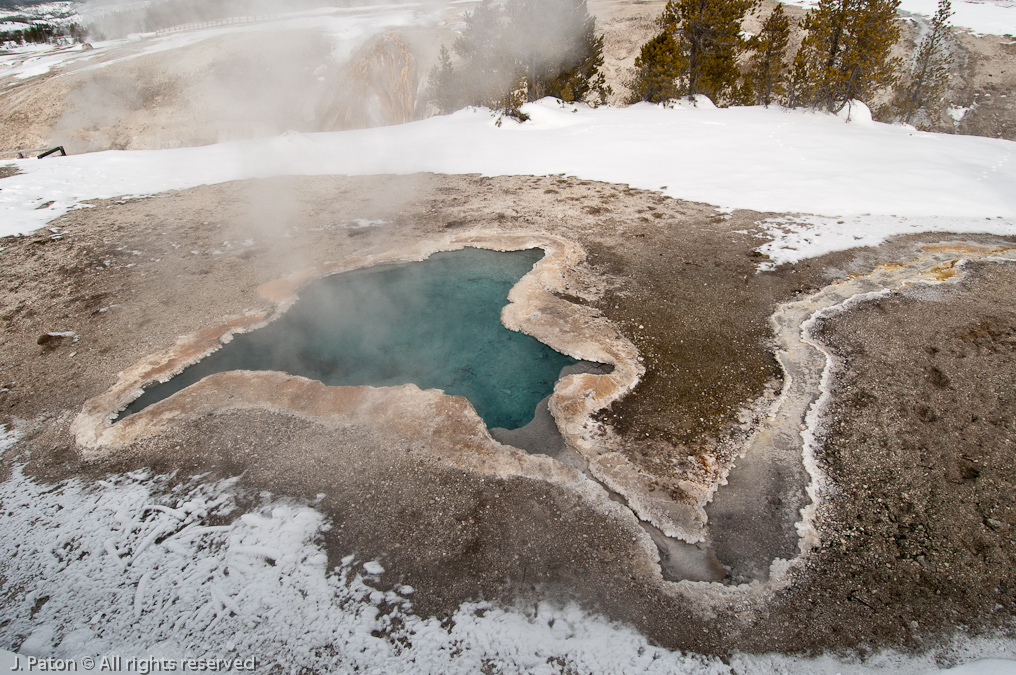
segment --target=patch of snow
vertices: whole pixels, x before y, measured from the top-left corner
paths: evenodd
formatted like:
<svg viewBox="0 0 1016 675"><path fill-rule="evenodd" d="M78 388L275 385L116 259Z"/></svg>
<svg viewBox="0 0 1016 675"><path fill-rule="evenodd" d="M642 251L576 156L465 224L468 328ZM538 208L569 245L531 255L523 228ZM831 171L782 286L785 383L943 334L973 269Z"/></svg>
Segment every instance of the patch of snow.
<svg viewBox="0 0 1016 675"><path fill-rule="evenodd" d="M973 105L968 107L958 106L950 106L946 112L952 118L956 124L959 124L965 116L974 107Z"/></svg>
<svg viewBox="0 0 1016 675"><path fill-rule="evenodd" d="M1004 659L983 659L950 668L940 672L952 675L1016 675L1016 661Z"/></svg>
<svg viewBox="0 0 1016 675"><path fill-rule="evenodd" d="M357 218L352 220L342 222L341 225L348 229L357 229L375 227L386 224L389 222L381 219L374 220L362 218Z"/></svg>
<svg viewBox="0 0 1016 675"><path fill-rule="evenodd" d="M806 215L785 216L764 221L761 226L773 240L759 247L758 251L769 256L769 261L759 268L765 272L785 263L794 263L831 252L878 245L891 236L931 232L1016 234L1016 219L957 217L878 215L863 214L838 218Z"/></svg>
<svg viewBox="0 0 1016 675"><path fill-rule="evenodd" d="M852 123L861 126L872 126L873 122L872 115L869 107L861 101L857 100L850 100L836 114L839 118L848 123ZM915 128L909 127L910 131Z"/></svg>
<svg viewBox="0 0 1016 675"><path fill-rule="evenodd" d="M966 29L979 34L1003 35L1016 33L1016 0L953 0L952 7L954 14L950 22L953 26ZM937 12L938 0L901 0L899 9L901 14L913 14L931 17ZM784 0L789 4L810 8L818 6L818 0Z"/></svg>
<svg viewBox="0 0 1016 675"><path fill-rule="evenodd" d="M840 248L868 244L933 223L940 229L1016 235L1016 143L1005 140L929 133L873 122L844 124L842 119L829 113L756 107L717 109L690 105L664 106L640 104L626 108L573 106L546 99L522 107L534 119L525 123L506 122L500 126L489 110L474 108L398 126L329 133L299 134L171 150L126 152L112 151L65 157L13 161L22 173L5 179L0 194L0 236L33 231L87 199L150 194L255 177L340 174L353 175L426 172L495 175L569 175L663 192L672 197L709 203L720 207L809 214L767 250L774 258L797 259ZM54 202L49 210L35 211L40 199ZM858 223L858 228L837 227L838 219Z"/></svg>
<svg viewBox="0 0 1016 675"><path fill-rule="evenodd" d="M933 653L918 658L884 652L863 662L829 656L807 659L774 655L735 655L728 667L717 658L671 652L652 645L634 630L571 605L508 609L485 603L464 603L446 624L414 615L407 585L385 591L357 572L352 554L330 569L320 535L329 527L322 514L305 505L271 501L223 526L208 523L235 513L235 481L178 481L140 471L90 483L76 479L49 486L34 482L18 466L0 487L0 570L5 598L0 646L19 650L24 673L27 656L81 661L119 655L126 658L257 658L258 669L378 673L476 673L490 663L500 672L553 673L643 673L713 675L737 673L937 673ZM961 661L1005 655L1012 641L966 640L948 651ZM1016 662L996 659L967 664L961 675L997 675ZM0 669L11 673L17 655L0 649ZM384 567L372 560L361 566L368 575L382 574ZM14 435L0 428L0 447L9 447Z"/></svg>
<svg viewBox="0 0 1016 675"><path fill-rule="evenodd" d="M15 84L15 81L49 73L53 69L62 68L76 61L93 58L97 53L93 50L86 50L79 44L68 46L58 46L42 44L31 44L11 50L10 54L0 55L0 77L11 77L9 84Z"/></svg>
<svg viewBox="0 0 1016 675"><path fill-rule="evenodd" d="M1016 675L1016 661L1005 659L973 659L959 666L945 669L936 668L933 658L907 657L891 652L882 652L871 657L864 662L826 655L810 658L791 657L779 655L765 655L753 656L735 655L730 660L731 672L740 675L782 675L794 673L805 673L812 675ZM1005 647L995 646L1003 651Z"/></svg>
<svg viewBox="0 0 1016 675"><path fill-rule="evenodd" d="M450 626L415 616L404 594L372 587L354 568L353 555L329 570L320 535L328 527L320 513L306 506L274 502L238 517L228 526L208 527L207 520L233 510L232 481L211 484L189 483L173 487L168 477L137 473L109 477L97 485L71 480L52 487L34 483L18 467L0 489L4 515L0 522L0 567L9 599L2 611L7 622L0 630L0 644L31 656L71 659L117 654L127 657L259 658L259 669L304 670L379 673L480 673L486 660L498 663L505 672L561 672L547 663L556 657L583 673L729 673L717 659L676 654L650 645L636 631L570 607L541 605L526 613L497 608L487 603L466 603L456 613ZM379 574L383 568L371 560L362 566L369 575Z"/></svg>
<svg viewBox="0 0 1016 675"><path fill-rule="evenodd" d="M384 568L381 564L376 561L369 561L363 564L364 569L368 574L375 575L379 575L385 572Z"/></svg>

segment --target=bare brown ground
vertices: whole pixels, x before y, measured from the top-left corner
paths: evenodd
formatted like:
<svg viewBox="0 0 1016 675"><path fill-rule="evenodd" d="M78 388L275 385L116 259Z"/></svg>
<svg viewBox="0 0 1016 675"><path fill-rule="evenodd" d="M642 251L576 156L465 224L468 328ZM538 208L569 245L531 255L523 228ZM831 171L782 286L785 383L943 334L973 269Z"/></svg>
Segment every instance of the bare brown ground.
<svg viewBox="0 0 1016 675"><path fill-rule="evenodd" d="M1016 514L1011 498L1016 484L1016 402L1012 385L1016 371L1016 315L1011 300L1016 287L1014 266L984 264L974 267L967 280L953 287L918 287L871 302L822 323L819 334L840 360L821 462L836 487L833 498L823 507L824 549L809 566L798 591L778 599L752 640L761 646L768 643L764 635L779 635L779 643L789 649L799 640L861 645L880 633L887 642L915 648L926 646L929 635L958 624L1000 628L1011 636L1015 589L1011 572L1016 561L1012 535Z"/></svg>
<svg viewBox="0 0 1016 675"><path fill-rule="evenodd" d="M309 501L324 492L321 508L334 524L325 543L334 560L351 552L384 562L387 582L411 583L418 612L444 614L466 599L577 598L587 607L631 623L661 644L708 653L775 650L793 652L861 645L918 648L964 624L974 633L1012 625L1013 508L1013 396L1014 272L1007 267L979 267L966 282L932 291L916 290L873 302L827 322L822 333L844 361L844 377L837 382L822 462L836 489L818 519L823 545L782 591L719 602L712 611L662 581L625 524L597 512L567 490L531 478L493 479L443 465L416 440L367 426L324 425L265 410L208 412L102 460L85 464L67 429L85 400L109 389L120 370L185 335L244 311L269 309L254 288L287 273L349 256L389 251L452 230L544 231L580 242L589 253L588 266L609 288L594 304L638 346L648 372L642 384L603 416L618 433L626 456L663 481L740 428L735 411L764 399L777 378L767 321L777 304L827 284L832 278L912 257L918 242L945 238L914 237L880 249L847 252L756 275L756 212L720 216L710 208L620 186L563 177L402 176L277 179L202 187L128 202L102 201L51 223L61 230L2 240L0 276L0 408L3 422L17 421L25 436L3 461L29 460L29 473L42 481L147 467L220 476L243 474L243 486ZM354 218L386 221L375 227L349 228ZM43 333L73 330L79 338L42 339Z"/></svg>
<svg viewBox="0 0 1016 675"><path fill-rule="evenodd" d="M933 130L1016 140L1016 41L1013 37L985 36L976 36L966 32L955 32L958 48L957 63L946 98L946 106L959 106L971 109L958 122L945 114Z"/></svg>

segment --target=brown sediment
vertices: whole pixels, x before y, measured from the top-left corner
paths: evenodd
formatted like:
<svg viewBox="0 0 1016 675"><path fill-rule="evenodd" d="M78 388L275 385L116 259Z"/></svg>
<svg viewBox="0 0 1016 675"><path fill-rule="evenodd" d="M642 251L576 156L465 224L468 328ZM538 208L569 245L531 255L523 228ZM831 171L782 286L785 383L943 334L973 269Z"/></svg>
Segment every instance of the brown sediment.
<svg viewBox="0 0 1016 675"><path fill-rule="evenodd" d="M1012 354L1011 265L970 265L979 274L954 277L959 284L918 284L856 303L816 324L812 338L833 350L837 368L824 429L834 458L817 457L833 486L816 515L820 546L793 568L775 566L785 585L758 582L737 588L661 581L654 546L626 507L598 505L605 492L589 479L569 484L569 474L533 480L544 465L478 437L476 421L453 405L440 409L448 428L419 443L357 419L380 399L331 397L332 407L313 420L290 410L320 384L290 382L287 407L264 407L243 393L237 409L218 393L159 431L85 463L67 428L85 401L111 389L119 375L185 333L191 336L251 309L267 318L300 286L291 279L266 287L267 301L254 290L294 270L323 269L326 261L364 259L448 238L450 232L547 233L580 243L589 256L573 277L551 287L558 300L600 311L638 350L647 371L635 388L601 415L605 464L619 452L646 477L648 497L665 494L689 504L678 480L706 487L745 445L726 442L725 424L751 429L773 406L765 383L781 383L768 318L781 303L808 298L837 278L872 275L881 263L914 260L923 244L949 235L922 235L754 274L757 214L738 212L725 221L708 208L618 186L554 177L402 177L278 179L212 186L73 212L54 223L69 233L57 242L41 236L4 241L2 374L0 406L24 433L5 458L30 456L29 474L42 480L136 470L243 477L239 484L256 494L262 490L315 503L334 526L325 537L329 556L375 556L418 591L413 602L422 615L452 611L465 599L555 598L554 590L636 627L661 644L708 653L915 645L910 636L936 627L985 626L1013 616L1008 609L992 614L986 598L1012 598L998 556L1011 555L1012 508L999 497L1011 491L1011 435L982 438L990 468L957 433L1011 419L1011 403L996 395ZM260 231L250 212L250 195L293 194L294 207ZM744 528L755 537L774 513L772 482L763 484ZM518 463L504 479L453 463L473 454ZM35 340L42 332L74 330L81 338L46 351ZM943 464L913 446L897 450L895 437L910 443L914 436L931 451L942 437ZM341 221L359 217L388 220L383 227L344 231ZM958 535L944 526L950 502L966 519ZM212 257L209 251L249 237L257 243ZM428 392L402 392L396 398L428 406ZM997 249L1004 238L966 235L962 238ZM726 550L743 556L741 532L733 531ZM600 381L576 376L575 388L597 391ZM610 207L595 218L574 199ZM789 549L775 556L788 561L798 553L796 531ZM955 560L964 560L970 580L953 575ZM974 498L992 509L975 523ZM906 552L918 542L926 551L925 563ZM947 418L959 432L941 435L938 425ZM923 495L915 513L901 495ZM845 326L845 341L821 326ZM930 265L967 257L961 250ZM978 460L976 481L965 455ZM261 390L289 381L267 378ZM709 539L718 550L711 512ZM748 457L728 476L731 486ZM987 392L973 374L991 379Z"/></svg>
<svg viewBox="0 0 1016 675"><path fill-rule="evenodd" d="M249 373L227 380L212 378L165 400L114 425L108 422L149 384L167 380L227 342L233 334L261 327L292 306L304 285L323 276L389 263L424 260L434 253L472 247L506 251L542 247L547 254L511 290L501 318L506 327L531 335L571 357L612 365L610 374L581 373L562 377L548 403L566 445L580 455L592 477L623 498L634 514L666 535L692 544L708 541L707 505L726 481L735 461L747 455L744 464L761 461L770 467L782 467L781 486L763 482L750 492L756 499L778 494L781 505L776 532L765 536L799 541L790 556L786 543L777 555L770 548L756 564L755 578L781 585L788 569L819 543L813 525L822 478L809 462L809 437L814 435L816 422L805 417L821 399L829 365L815 352L822 350L808 339L805 325L821 312L875 289L897 288L913 281L942 281L954 278L960 257L991 258L1011 249L949 243L924 246L919 260L880 264L868 274L854 274L802 300L782 305L771 320L782 350L777 356L786 375L782 394L772 405L764 422L740 449L729 449L724 458L707 451L698 453L668 480L647 473L627 457L617 436L595 415L631 392L645 371L635 347L597 310L557 296L576 284L577 270L586 257L581 245L562 237L542 234L475 231L426 241L399 250L323 263L259 285L257 295L276 304L274 313L250 313L177 340L177 344L124 370L113 388L87 401L70 429L91 459L161 430L200 409L250 407L256 400L267 410L288 410L312 420L337 416L350 423L373 419L373 424L388 426L386 407L416 422L391 426L407 438L425 432L415 416L419 409L427 409L443 425L442 446L470 450L442 455L441 459L456 467L502 476L518 475L577 485L582 481L575 471L548 472L545 459L529 463L516 449L497 443L469 405L437 408L411 396L378 390L383 405L334 406L343 396L320 394L331 403L323 408L311 403L310 395L289 396L286 389L256 386L257 374ZM233 391L244 389L242 404L223 397L216 388L227 386ZM745 510L743 504L721 509ZM194 396L208 400L195 405Z"/></svg>
<svg viewBox="0 0 1016 675"><path fill-rule="evenodd" d="M1011 300L1016 283L1016 266L971 260L955 284L913 284L896 293L883 293L852 304L848 311L826 314L809 331L829 352L836 369L825 411L821 449L816 458L830 487L817 514L822 541L807 565L794 571L792 589L773 597L766 614L745 637L752 650L812 649L834 644L849 647L887 643L922 652L960 635L1012 636L1014 586L1011 572L1016 555L1016 542L1011 535L1016 519L1011 497L1016 476L1013 383L1016 318Z"/></svg>
<svg viewBox="0 0 1016 675"><path fill-rule="evenodd" d="M809 421L807 412L817 410L830 369L807 336L806 325L824 311L851 301L852 297L917 281L943 281L955 277L959 255L987 260L1011 249L962 244L924 246L920 259L879 265L871 273L854 275L801 300L781 306L772 319L781 347L778 357L786 375L783 391L761 426L743 448L722 461L708 451L695 456L688 469L672 477L659 491L660 478L647 474L621 452L617 437L594 416L632 390L644 373L636 348L596 310L555 296L574 283L575 270L586 258L581 246L560 236L472 232L419 243L407 249L325 263L258 286L258 294L277 305L273 315L251 313L179 340L176 345L124 371L112 389L88 401L70 429L80 444L96 457L107 449L128 444L204 407L249 407L257 400L264 409L289 411L314 420L339 416L348 423L368 421L387 427L391 410L412 423L391 425L407 438L417 436L428 428L415 416L421 409L430 411L422 420L441 419L442 446L467 450L440 457L453 466L500 476L523 475L568 484L582 483L575 471L548 472L542 458L530 466L517 450L497 443L463 398L470 415L460 405L435 407L406 394L377 390L384 404L335 407L335 401L349 401L323 385L314 391L331 403L323 407L312 402L310 394L290 396L286 388L256 386L258 374L248 373L226 380L215 377L172 397L111 426L108 421L153 381L164 381L217 348L234 334L264 325L293 305L302 286L324 276L386 263L422 260L434 253L472 247L506 251L540 247L547 253L511 290L501 318L506 327L529 334L571 357L612 365L610 374L583 373L564 376L549 399L549 408L567 446L580 454L591 476L624 499L636 516L669 536L694 544L708 540L706 506L726 481L735 460L748 455L747 463L762 461L771 467L782 467L781 486L763 483L749 492L759 498L777 493L781 502L776 538L800 537L792 556L785 545L780 554L764 553L770 560L756 560L755 578L781 584L792 560L799 560L819 543L812 523L819 498L821 477L809 456L809 440L816 432L817 417ZM216 387L228 387L230 392L243 390L243 404L221 396ZM194 404L194 396L208 398L201 406ZM499 460L496 448L509 448ZM720 508L744 510L744 504Z"/></svg>
<svg viewBox="0 0 1016 675"><path fill-rule="evenodd" d="M831 352L812 332L814 324L859 302L916 284L959 280L962 261L1013 262L1009 247L984 247L962 242L945 242L923 247L921 256L905 263L878 265L871 272L833 283L802 299L781 305L771 319L779 347L777 356L785 372L783 392L744 451L748 471L753 476L754 484L739 483L738 494L723 494L721 510L728 519L739 516L742 522L725 533L724 538L736 538L742 547L758 538L752 534L754 514L764 510L774 495L780 496L781 507L775 515L787 544L793 543L793 556L773 557L768 561L770 568L762 578L770 588L787 584L790 571L807 563L810 553L823 543L816 522L819 507L831 488L817 460L826 421L826 410L837 369ZM719 482L726 483L732 466L721 466ZM742 586L743 590L758 592L760 587ZM765 555L754 564L765 567ZM728 549L730 542L718 542L722 549ZM781 474L774 478L772 470Z"/></svg>

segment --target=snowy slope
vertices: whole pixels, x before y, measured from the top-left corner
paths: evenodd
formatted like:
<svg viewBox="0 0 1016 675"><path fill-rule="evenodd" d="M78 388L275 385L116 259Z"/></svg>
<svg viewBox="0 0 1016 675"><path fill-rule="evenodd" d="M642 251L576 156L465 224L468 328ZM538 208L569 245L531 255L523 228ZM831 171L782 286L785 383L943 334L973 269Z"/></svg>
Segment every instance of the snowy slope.
<svg viewBox="0 0 1016 675"><path fill-rule="evenodd" d="M726 207L814 215L773 221L774 242L765 249L776 262L787 262L833 250L871 244L897 233L927 230L1016 234L1016 142L970 136L933 134L872 122L863 105L853 110L851 123L832 114L758 107L715 109L708 102L669 108L644 103L626 108L570 106L547 99L523 108L533 119L522 124L506 119L500 125L485 109L470 109L401 126L308 135L289 133L279 137L173 150L95 153L64 158L30 159L14 162L23 173L0 181L0 234L26 233L90 199L147 194L247 178L292 175L411 173L418 172L545 175L558 173L661 191L670 196Z"/></svg>
<svg viewBox="0 0 1016 675"><path fill-rule="evenodd" d="M1009 35L1016 34L1016 0L952 0L952 7L954 14L950 21L954 27L967 29L975 33L997 35ZM938 0L901 0L899 11L901 15L914 14L930 17L937 11ZM790 4L811 8L818 5L818 0L783 0L786 4Z"/></svg>
<svg viewBox="0 0 1016 675"><path fill-rule="evenodd" d="M276 663L285 671L471 674L494 662L502 673L552 673L706 675L808 673L816 675L883 673L939 673L934 658L972 662L953 672L959 675L1013 675L1016 661L984 658L1010 655L1016 644L1010 640L960 640L950 649L914 658L886 651L861 661L826 656L808 659L771 655L735 655L728 666L716 658L670 652L651 645L633 629L576 608L545 605L522 611L469 602L460 607L449 626L411 613L412 588L386 586L381 565L347 556L338 567L328 570L320 534L328 525L312 505L274 501L236 518L230 525L208 526L209 517L235 512L233 480L208 485L195 481L173 489L166 477L137 472L90 484L71 479L56 486L35 483L17 470L0 488L5 513L0 522L0 558L8 588L23 588L8 599L0 632L0 648L17 648L24 668L27 657L101 661L102 656L175 658L258 658L258 672L269 672ZM14 654L0 652L0 669L10 673ZM13 439L0 429L0 448Z"/></svg>
<svg viewBox="0 0 1016 675"><path fill-rule="evenodd" d="M44 22L54 24L65 24L76 22L79 18L78 12L82 3L75 0L58 0L51 2L0 2L0 21L15 18L22 20Z"/></svg>
<svg viewBox="0 0 1016 675"><path fill-rule="evenodd" d="M407 3L376 6L372 5L340 8L327 8L275 15L266 20L232 25L214 25L208 28L188 30L161 35L155 33L137 34L126 38L92 43L93 50L84 51L81 45L56 49L50 45L31 44L11 49L9 54L0 54L0 78L10 77L5 86L11 86L19 80L44 74L74 65L89 69L98 69L147 55L177 49L222 36L243 33L263 33L269 36L279 31L319 29L332 40L335 60L341 61L356 49L364 39L387 30L409 27L422 28L441 24L443 9L441 5ZM97 57L111 51L123 55L103 61Z"/></svg>

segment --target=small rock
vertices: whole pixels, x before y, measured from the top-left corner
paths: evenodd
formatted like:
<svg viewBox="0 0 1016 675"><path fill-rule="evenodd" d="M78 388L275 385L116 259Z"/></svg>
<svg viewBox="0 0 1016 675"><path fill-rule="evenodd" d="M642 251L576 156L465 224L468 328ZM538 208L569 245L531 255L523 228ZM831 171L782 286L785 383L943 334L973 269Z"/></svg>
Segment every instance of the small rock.
<svg viewBox="0 0 1016 675"><path fill-rule="evenodd" d="M43 334L37 338L37 344L47 349L53 349L59 346L65 338L77 338L76 334L72 331L68 331L64 332L48 332Z"/></svg>

